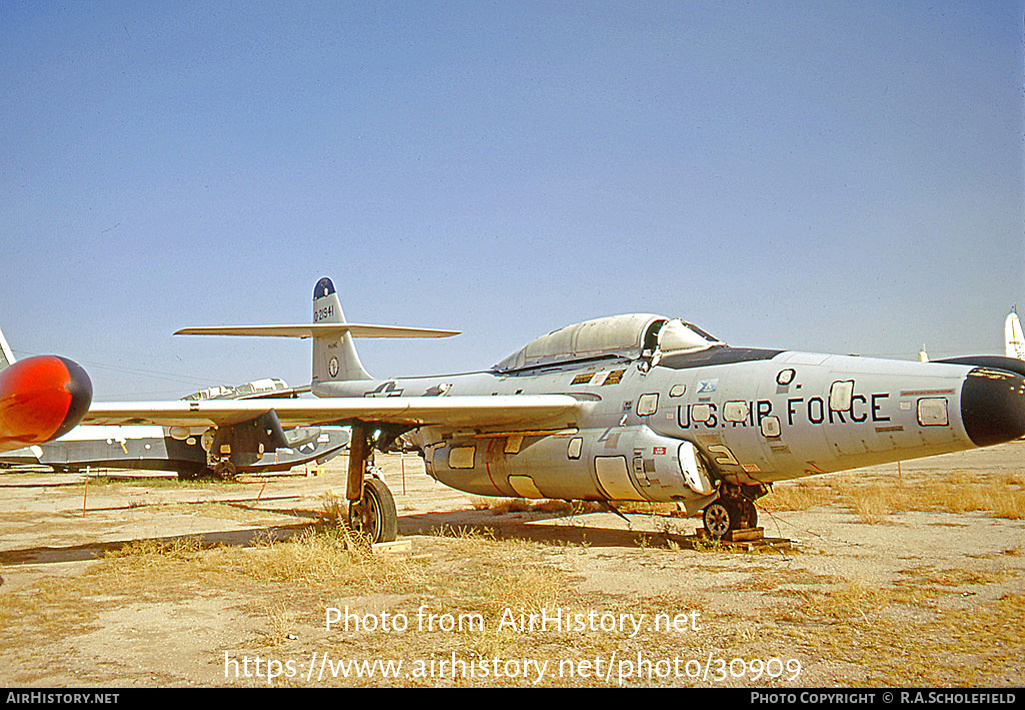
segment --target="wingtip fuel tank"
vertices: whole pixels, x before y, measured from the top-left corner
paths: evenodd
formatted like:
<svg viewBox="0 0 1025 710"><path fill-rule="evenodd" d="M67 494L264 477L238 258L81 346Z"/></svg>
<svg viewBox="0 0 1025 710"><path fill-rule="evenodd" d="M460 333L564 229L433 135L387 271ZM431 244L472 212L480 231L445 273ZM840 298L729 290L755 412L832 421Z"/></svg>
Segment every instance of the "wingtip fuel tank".
<svg viewBox="0 0 1025 710"><path fill-rule="evenodd" d="M21 360L0 371L0 450L9 450L28 445L46 442L61 436L77 425L88 410L92 399L92 384L86 372L76 363L60 356L44 355Z"/></svg>

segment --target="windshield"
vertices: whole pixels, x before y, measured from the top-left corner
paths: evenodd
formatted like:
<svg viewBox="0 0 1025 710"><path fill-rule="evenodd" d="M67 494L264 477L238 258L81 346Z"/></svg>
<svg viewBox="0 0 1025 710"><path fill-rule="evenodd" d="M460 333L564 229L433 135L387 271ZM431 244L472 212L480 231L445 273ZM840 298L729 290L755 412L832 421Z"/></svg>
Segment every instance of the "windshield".
<svg viewBox="0 0 1025 710"><path fill-rule="evenodd" d="M663 354L700 350L721 343L718 339L696 326L678 319L674 319L667 322L659 333L659 351Z"/></svg>

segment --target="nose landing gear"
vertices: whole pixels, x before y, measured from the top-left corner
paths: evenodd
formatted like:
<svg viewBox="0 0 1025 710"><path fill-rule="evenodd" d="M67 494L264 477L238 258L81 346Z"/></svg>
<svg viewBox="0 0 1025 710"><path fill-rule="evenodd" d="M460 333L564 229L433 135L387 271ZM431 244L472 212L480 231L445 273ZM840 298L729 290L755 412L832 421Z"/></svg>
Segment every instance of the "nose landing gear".
<svg viewBox="0 0 1025 710"><path fill-rule="evenodd" d="M727 492L704 509L703 520L705 530L712 539L722 539L734 530L755 528L757 524L757 509L751 500L738 493Z"/></svg>

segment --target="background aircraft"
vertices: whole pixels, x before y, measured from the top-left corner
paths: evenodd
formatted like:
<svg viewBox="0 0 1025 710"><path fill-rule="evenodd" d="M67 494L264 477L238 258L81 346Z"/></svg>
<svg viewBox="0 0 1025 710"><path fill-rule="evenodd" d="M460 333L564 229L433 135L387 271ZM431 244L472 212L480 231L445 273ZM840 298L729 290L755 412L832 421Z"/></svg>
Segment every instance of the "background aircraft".
<svg viewBox="0 0 1025 710"><path fill-rule="evenodd" d="M194 433L187 427L137 426L99 426L83 425L72 428L55 441L35 441L31 445L0 453L0 466L44 465L58 471L78 471L83 469L108 467L125 469L174 471L180 478L193 478L212 473L207 467L207 455L202 445L202 431ZM350 440L349 430L341 427L297 427L283 432L288 447L281 447L244 465L233 467L232 473L261 473L283 471L314 461L324 463L340 453ZM269 378L232 386L211 387L186 396L182 400L227 399L248 399L256 397L294 397L310 387L291 388L281 379ZM13 357L8 348L5 357Z"/></svg>
<svg viewBox="0 0 1025 710"><path fill-rule="evenodd" d="M190 479L212 474L207 465L207 455L202 446L201 434L193 435L185 428L172 437L171 428L158 426L101 426L85 425L74 428L58 440L0 453L0 466L48 466L56 471L80 471L85 469L110 468L174 472L182 479ZM350 433L345 427L298 427L284 432L289 445L268 453L247 465L238 467L234 472L253 474L284 471L312 462L325 463L341 453L350 441Z"/></svg>
<svg viewBox="0 0 1025 710"><path fill-rule="evenodd" d="M1025 360L1025 338L1019 318L1015 307L1005 320L1005 356L1009 358L1013 358L1021 360Z"/></svg>
<svg viewBox="0 0 1025 710"><path fill-rule="evenodd" d="M16 361L7 342L0 332L0 452L50 441L70 431L88 410L92 396L92 384L86 372L73 361L57 356L48 355L36 356Z"/></svg>
<svg viewBox="0 0 1025 710"><path fill-rule="evenodd" d="M187 428L165 428L157 426L75 426L87 410L91 399L91 384L85 372L73 362L53 356L40 356L17 362L7 341L0 331L0 465L46 465L61 471L101 467L173 471L183 478L194 478L207 470L207 456L200 442L202 431L194 436ZM340 427L299 427L283 432L286 445L233 470L238 473L283 471L315 460L322 463L337 455L350 441L349 431ZM294 397L309 391L309 387L290 388L282 379L269 378L232 386L213 387L185 396L185 400L218 399L245 399L257 397Z"/></svg>
<svg viewBox="0 0 1025 710"><path fill-rule="evenodd" d="M203 389L181 398L187 400L226 399L271 398L294 397L310 392L310 386L290 388L285 381L278 378L266 378L232 386L216 386Z"/></svg>
<svg viewBox="0 0 1025 710"><path fill-rule="evenodd" d="M438 337L452 332L346 323L332 280L323 277L314 288L313 325L186 328L178 333L313 337L312 391L320 400L98 404L86 415L89 421L107 424L140 423L209 427L211 464L237 465L264 450L283 445L282 425L348 424L352 427L348 487L350 522L380 540L394 539L398 522L390 491L372 472L373 450L388 448L400 435L420 448L428 474L449 486L477 495L577 500L677 502L693 514L703 509L705 529L714 537L757 523L754 502L776 481L1002 443L1025 435L1025 380L1020 373L1021 361L990 357L938 364L729 346L684 320L649 314L613 316L568 326L540 337L485 371L423 378L375 379L361 365L353 337Z"/></svg>

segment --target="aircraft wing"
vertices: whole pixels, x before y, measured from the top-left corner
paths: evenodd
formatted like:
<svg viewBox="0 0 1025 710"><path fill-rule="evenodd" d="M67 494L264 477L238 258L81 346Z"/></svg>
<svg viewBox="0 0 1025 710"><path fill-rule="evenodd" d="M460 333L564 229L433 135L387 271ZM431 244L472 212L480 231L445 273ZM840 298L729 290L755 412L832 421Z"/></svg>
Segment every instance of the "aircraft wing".
<svg viewBox="0 0 1025 710"><path fill-rule="evenodd" d="M570 395L539 395L531 396L388 397L380 398L263 399L112 403L94 402L81 423L111 425L214 426L240 424L274 410L282 426L344 424L360 421L416 426L432 425L452 428L485 430L500 427L529 427L564 428L576 425L583 403Z"/></svg>

